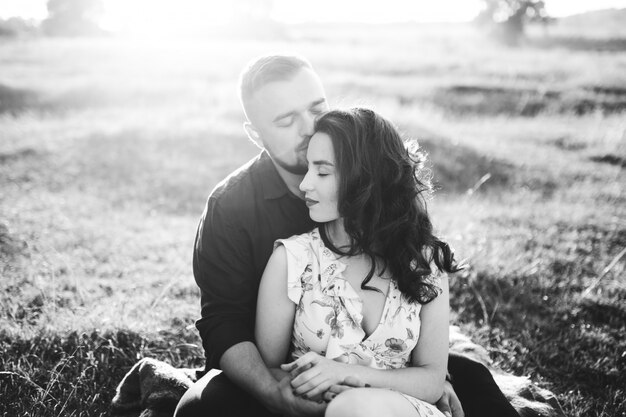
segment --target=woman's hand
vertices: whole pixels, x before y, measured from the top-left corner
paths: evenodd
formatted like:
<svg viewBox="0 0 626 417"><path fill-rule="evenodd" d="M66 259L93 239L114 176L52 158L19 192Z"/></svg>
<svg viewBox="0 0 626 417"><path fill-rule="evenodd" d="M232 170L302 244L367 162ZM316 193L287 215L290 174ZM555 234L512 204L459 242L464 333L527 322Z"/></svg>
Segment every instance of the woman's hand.
<svg viewBox="0 0 626 417"><path fill-rule="evenodd" d="M287 364L281 365L281 369L285 370L291 374L291 385L295 394L311 400L318 401L322 399L322 395L333 385L342 385L349 375L349 365L338 362L324 357L314 352L309 352L293 362Z"/></svg>
<svg viewBox="0 0 626 417"><path fill-rule="evenodd" d="M357 388L370 387L365 384L359 379L353 376L349 376L344 379L342 384L333 385L325 391L322 397L325 402L330 402L339 394L345 391L350 389Z"/></svg>

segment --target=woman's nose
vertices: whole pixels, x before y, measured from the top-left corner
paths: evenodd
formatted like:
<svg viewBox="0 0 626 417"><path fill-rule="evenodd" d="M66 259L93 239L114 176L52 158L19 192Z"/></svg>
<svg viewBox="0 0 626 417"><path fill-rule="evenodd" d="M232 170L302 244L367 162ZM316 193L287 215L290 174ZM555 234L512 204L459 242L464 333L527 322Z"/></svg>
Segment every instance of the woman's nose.
<svg viewBox="0 0 626 417"><path fill-rule="evenodd" d="M309 172L311 171L308 171L299 186L299 189L304 192L308 191L310 190L309 177Z"/></svg>

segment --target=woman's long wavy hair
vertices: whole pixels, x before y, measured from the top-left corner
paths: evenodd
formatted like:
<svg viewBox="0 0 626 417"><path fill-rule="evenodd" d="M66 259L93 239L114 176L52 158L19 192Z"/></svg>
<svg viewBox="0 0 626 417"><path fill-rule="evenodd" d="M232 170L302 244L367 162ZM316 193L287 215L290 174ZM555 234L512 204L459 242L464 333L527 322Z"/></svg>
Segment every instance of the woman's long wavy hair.
<svg viewBox="0 0 626 417"><path fill-rule="evenodd" d="M351 256L363 253L371 260L372 267L360 286L364 289L375 289L367 285L377 270L388 271L397 282L400 290L411 301L426 304L438 295L440 289L425 279L433 273L430 265L434 264L440 271L455 272L460 269L449 246L434 235L431 221L427 212L426 201L432 191L430 178L423 175L424 154L406 146L396 128L388 121L370 109L356 108L348 110L336 110L328 112L316 122L315 131L325 133L330 137L334 150L339 179L338 196L338 210L344 221L344 227L351 239L351 247L339 249L331 243L324 227L320 227L321 236L326 246L338 254Z"/></svg>

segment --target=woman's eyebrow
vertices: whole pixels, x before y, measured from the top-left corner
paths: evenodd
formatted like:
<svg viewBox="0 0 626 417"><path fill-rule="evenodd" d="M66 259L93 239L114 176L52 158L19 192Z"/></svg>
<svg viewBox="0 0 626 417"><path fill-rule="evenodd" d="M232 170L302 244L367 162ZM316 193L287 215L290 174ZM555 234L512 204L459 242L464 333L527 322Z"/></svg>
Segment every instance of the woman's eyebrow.
<svg viewBox="0 0 626 417"><path fill-rule="evenodd" d="M326 160L315 160L317 161L312 161L313 165L319 166L322 165L333 166L335 165L331 162Z"/></svg>

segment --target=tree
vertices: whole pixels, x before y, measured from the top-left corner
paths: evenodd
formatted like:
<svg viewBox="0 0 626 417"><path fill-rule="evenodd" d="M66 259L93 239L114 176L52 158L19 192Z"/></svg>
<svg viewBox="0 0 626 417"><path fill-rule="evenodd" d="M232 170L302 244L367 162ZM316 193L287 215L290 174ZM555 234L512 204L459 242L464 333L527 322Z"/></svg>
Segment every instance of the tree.
<svg viewBox="0 0 626 417"><path fill-rule="evenodd" d="M271 39L282 38L286 37L284 25L278 22L271 16L274 9L274 0L231 0L229 3L233 11L235 17L234 21L229 27L230 36L260 39Z"/></svg>
<svg viewBox="0 0 626 417"><path fill-rule="evenodd" d="M47 35L56 36L80 36L101 34L102 31L97 23L103 12L102 0L47 0L48 17L42 23L42 29Z"/></svg>
<svg viewBox="0 0 626 417"><path fill-rule="evenodd" d="M529 22L548 22L549 18L546 11L544 0L482 0L485 6L484 10L476 17L476 22L482 25L486 25L503 41L508 44L517 44L523 38L525 25Z"/></svg>
<svg viewBox="0 0 626 417"><path fill-rule="evenodd" d="M37 34L37 28L35 22L32 20L28 20L18 17L11 17L6 20L0 19L0 38L5 37L18 37L28 35L33 35Z"/></svg>
<svg viewBox="0 0 626 417"><path fill-rule="evenodd" d="M271 15L274 5L272 0L239 0L231 2L236 15L248 22L267 22L272 21Z"/></svg>

